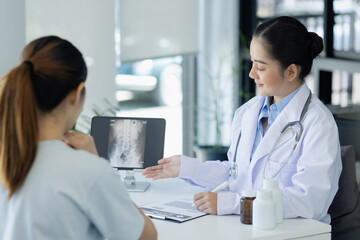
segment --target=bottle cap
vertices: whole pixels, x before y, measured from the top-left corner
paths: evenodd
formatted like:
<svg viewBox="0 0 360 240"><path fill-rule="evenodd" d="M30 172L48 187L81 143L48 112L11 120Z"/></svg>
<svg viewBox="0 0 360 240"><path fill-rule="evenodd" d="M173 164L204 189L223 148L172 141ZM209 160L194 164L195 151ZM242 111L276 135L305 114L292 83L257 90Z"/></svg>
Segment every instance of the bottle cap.
<svg viewBox="0 0 360 240"><path fill-rule="evenodd" d="M268 188L272 189L273 188L277 188L278 186L278 179L273 179L275 178L270 179L264 178L263 181L263 186L264 188Z"/></svg>
<svg viewBox="0 0 360 240"><path fill-rule="evenodd" d="M250 190L246 190L242 191L242 197L256 197L256 191Z"/></svg>
<svg viewBox="0 0 360 240"><path fill-rule="evenodd" d="M264 189L261 189L257 191L257 198L264 199L272 199L272 191Z"/></svg>

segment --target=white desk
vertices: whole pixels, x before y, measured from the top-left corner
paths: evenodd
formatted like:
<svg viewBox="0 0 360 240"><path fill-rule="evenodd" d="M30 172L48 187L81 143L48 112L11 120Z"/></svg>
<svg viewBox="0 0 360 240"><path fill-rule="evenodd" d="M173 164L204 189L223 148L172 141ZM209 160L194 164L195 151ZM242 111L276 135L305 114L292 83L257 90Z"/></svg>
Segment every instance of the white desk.
<svg viewBox="0 0 360 240"><path fill-rule="evenodd" d="M252 225L241 224L239 215L217 216L207 215L202 217L182 223L177 223L154 219L153 220L158 233L158 240L183 240L202 239L211 240L216 239L220 240L229 239L271 239L275 240L286 239L315 239L319 240L326 239L331 239L331 226L311 219L287 219L282 223L277 225L275 229L269 230L254 230ZM145 192L130 192L130 196L138 206L149 203L175 197L178 195L186 193L195 193L204 191L204 189L190 185L179 179L165 179L153 181L149 180L143 178L140 173L136 172L137 181L152 181L149 189ZM121 173L122 177L125 174Z"/></svg>

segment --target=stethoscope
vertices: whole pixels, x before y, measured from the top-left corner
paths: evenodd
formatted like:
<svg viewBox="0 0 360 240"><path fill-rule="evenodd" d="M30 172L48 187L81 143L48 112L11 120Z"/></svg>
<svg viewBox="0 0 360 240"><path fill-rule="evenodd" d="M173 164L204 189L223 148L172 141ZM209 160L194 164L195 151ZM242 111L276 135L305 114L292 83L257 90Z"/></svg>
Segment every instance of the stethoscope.
<svg viewBox="0 0 360 240"><path fill-rule="evenodd" d="M263 175L264 177L266 167L270 157L275 147L279 140L286 131L294 129L293 128L293 126L298 125L300 130L295 133L295 143L289 156L287 160L282 166L276 173L273 177L277 176L278 174L289 161L290 160L303 132L303 127L301 123L302 120L307 110L310 103L312 94L310 90L309 95L303 108L300 117L298 121L294 121L290 122L284 126L274 144L271 149L271 150L268 155L263 169ZM238 169L236 161L237 152L239 144L241 137L241 129L236 143L236 146L233 158L232 165L229 169L229 176L232 176L234 180L237 178L238 173Z"/></svg>

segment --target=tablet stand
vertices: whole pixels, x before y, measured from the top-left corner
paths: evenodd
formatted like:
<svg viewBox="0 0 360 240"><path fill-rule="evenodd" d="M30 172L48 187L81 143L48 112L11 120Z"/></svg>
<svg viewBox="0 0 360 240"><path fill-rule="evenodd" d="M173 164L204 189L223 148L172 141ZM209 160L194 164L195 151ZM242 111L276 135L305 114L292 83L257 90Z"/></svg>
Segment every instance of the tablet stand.
<svg viewBox="0 0 360 240"><path fill-rule="evenodd" d="M126 171L126 174L124 178L124 185L127 191L132 192L142 192L146 191L150 184L149 182L136 182L136 179L134 175L134 171L133 170L130 170Z"/></svg>

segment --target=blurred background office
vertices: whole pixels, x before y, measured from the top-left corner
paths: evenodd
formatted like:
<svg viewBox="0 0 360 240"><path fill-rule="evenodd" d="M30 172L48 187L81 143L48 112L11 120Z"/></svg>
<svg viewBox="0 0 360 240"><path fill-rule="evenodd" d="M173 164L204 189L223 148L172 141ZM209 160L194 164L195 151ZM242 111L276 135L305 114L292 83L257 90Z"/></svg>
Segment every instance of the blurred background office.
<svg viewBox="0 0 360 240"><path fill-rule="evenodd" d="M89 130L91 117L98 114L109 115L147 117L159 117L167 119L165 156L175 154L200 155L206 150L214 152L226 152L226 148L229 144L230 126L234 110L256 94L254 82L248 77L250 65L248 48L253 30L258 23L274 16L285 15L296 17L310 29L324 38L325 48L320 57L314 63L312 72L306 81L312 90L332 111L338 123L342 145L352 144L356 149L358 167L360 160L360 0L263 0L251 1L229 0L118 0L97 1L93 0L0 0L0 71L1 77L18 62L18 57L25 44L37 37L52 34L61 36L73 42L84 54L89 70L87 86L87 100L81 117L77 125L77 129L85 132Z"/></svg>

